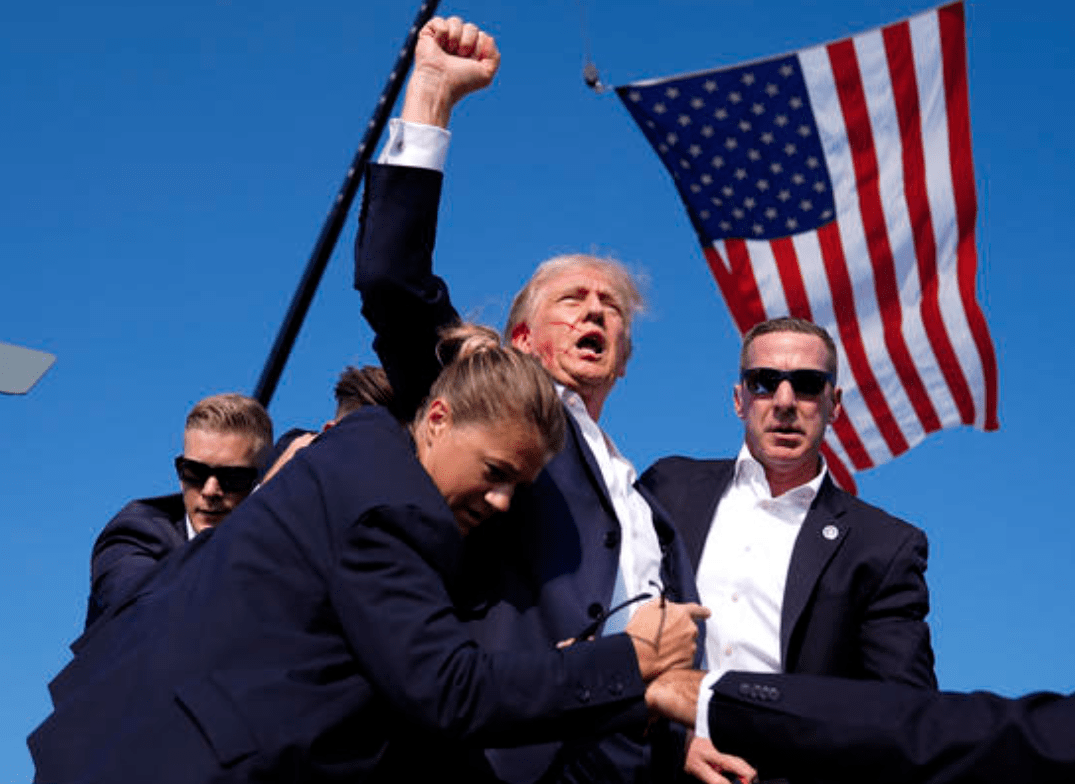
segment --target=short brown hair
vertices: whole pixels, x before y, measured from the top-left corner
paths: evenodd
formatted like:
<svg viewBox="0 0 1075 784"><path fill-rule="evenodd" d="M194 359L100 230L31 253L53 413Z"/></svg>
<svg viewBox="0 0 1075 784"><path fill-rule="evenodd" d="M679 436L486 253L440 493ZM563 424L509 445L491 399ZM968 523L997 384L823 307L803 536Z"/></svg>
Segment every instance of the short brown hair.
<svg viewBox="0 0 1075 784"><path fill-rule="evenodd" d="M837 349L834 341L828 331L808 320L796 317L786 316L767 320L754 325L743 337L740 355L740 371L746 370L746 366L748 349L754 340L761 335L782 332L790 332L813 335L821 339L826 347L829 358L826 369L833 374L834 386L838 366Z"/></svg>
<svg viewBox="0 0 1075 784"><path fill-rule="evenodd" d="M448 402L454 423L487 423L510 420L528 423L541 435L547 453L554 454L562 450L566 428L563 407L548 373L536 358L521 352L509 345L502 346L495 330L483 326L463 323L443 329L437 352L444 366L416 418L424 416L431 400L441 398Z"/></svg>
<svg viewBox="0 0 1075 784"><path fill-rule="evenodd" d="M366 366L359 368L348 366L340 375L333 391L337 402L336 418L339 419L364 406L373 405L389 406L392 400L392 390L384 370L377 366Z"/></svg>
<svg viewBox="0 0 1075 784"><path fill-rule="evenodd" d="M224 393L207 397L195 404L187 416L185 428L246 434L254 438L257 453L263 454L273 440L273 428L271 418L263 406L256 399L237 393Z"/></svg>
<svg viewBox="0 0 1075 784"><path fill-rule="evenodd" d="M584 254L569 254L553 257L541 263L524 286L514 298L504 330L504 341L510 341L517 326L530 320L536 307L540 293L544 286L560 275L580 269L596 269L608 277L620 298L627 340L625 359L629 358L631 353L631 324L634 316L644 309L644 299L641 293L638 278L623 263L611 258L605 258Z"/></svg>

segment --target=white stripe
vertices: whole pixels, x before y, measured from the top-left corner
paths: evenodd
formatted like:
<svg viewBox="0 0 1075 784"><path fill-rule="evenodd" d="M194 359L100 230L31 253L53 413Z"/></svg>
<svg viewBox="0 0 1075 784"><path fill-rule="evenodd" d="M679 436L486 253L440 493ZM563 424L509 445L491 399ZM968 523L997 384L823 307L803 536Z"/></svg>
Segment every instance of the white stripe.
<svg viewBox="0 0 1075 784"><path fill-rule="evenodd" d="M937 12L912 18L910 25L922 118L928 195L936 240L938 260L939 295L942 317L975 402L975 426L982 429L985 423L985 384L983 368L958 289L956 242L958 226L952 186L946 103L943 80L943 63L940 50L940 35ZM945 427L960 424L957 416L944 421Z"/></svg>
<svg viewBox="0 0 1075 784"><path fill-rule="evenodd" d="M888 238L893 257L897 291L892 293L900 302L901 332L927 393L942 423L954 417L958 420L958 410L945 382L922 320L922 292L918 271L916 249L908 211L903 173L903 147L888 61L881 32L877 31L853 39L863 78L865 95L878 156L880 193ZM901 414L900 425L910 444L917 443L925 436L924 427L914 410Z"/></svg>
<svg viewBox="0 0 1075 784"><path fill-rule="evenodd" d="M800 57L833 186L841 238L849 276L853 285L853 294L859 329L868 363L897 422L904 422L908 411L913 417L913 410L895 371L883 340L883 332L874 292L874 281L858 199L855 195L855 172L841 108L826 47L815 47L801 52ZM861 421L852 414L852 421L865 443L870 430L876 430L881 448L868 447L876 465L885 462L893 456L873 420Z"/></svg>
<svg viewBox="0 0 1075 784"><path fill-rule="evenodd" d="M850 368L844 348L838 339L839 332L829 287L823 274L804 276L804 283L814 322L826 329L837 340L838 354L838 385L842 388L844 413L856 431L868 455L875 465L885 462L892 457L888 447L874 421ZM794 236L793 241L800 266L807 269L822 269L824 264L820 246L815 232ZM846 463L849 469L854 469L849 457Z"/></svg>
<svg viewBox="0 0 1075 784"><path fill-rule="evenodd" d="M745 245L748 253L765 314L766 319L788 315L790 310L771 246L768 241L747 241Z"/></svg>

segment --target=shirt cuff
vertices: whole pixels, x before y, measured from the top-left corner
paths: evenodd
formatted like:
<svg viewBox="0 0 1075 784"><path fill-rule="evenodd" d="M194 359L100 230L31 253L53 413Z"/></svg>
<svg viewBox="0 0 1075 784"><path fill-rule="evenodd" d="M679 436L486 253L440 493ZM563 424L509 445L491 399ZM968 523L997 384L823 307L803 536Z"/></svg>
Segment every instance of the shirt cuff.
<svg viewBox="0 0 1075 784"><path fill-rule="evenodd" d="M706 674L701 683L697 703L697 708L694 732L697 737L710 739L708 722L709 706L713 688L723 673L711 671Z"/></svg>
<svg viewBox="0 0 1075 784"><path fill-rule="evenodd" d="M389 138L378 159L378 163L426 169L443 172L451 133L445 129L439 127L403 121L397 117L389 121Z"/></svg>

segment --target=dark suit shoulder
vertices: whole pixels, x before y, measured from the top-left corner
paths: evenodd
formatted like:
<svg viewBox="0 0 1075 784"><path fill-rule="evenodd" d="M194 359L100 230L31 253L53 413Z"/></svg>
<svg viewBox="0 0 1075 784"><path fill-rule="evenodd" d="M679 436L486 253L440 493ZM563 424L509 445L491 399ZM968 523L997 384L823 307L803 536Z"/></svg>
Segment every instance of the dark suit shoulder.
<svg viewBox="0 0 1075 784"><path fill-rule="evenodd" d="M815 504L822 507L827 506L834 514L845 515L856 524L868 525L873 533L880 535L887 535L900 540L910 537L925 539L926 535L922 529L837 487L832 481L830 477L826 477Z"/></svg>
<svg viewBox="0 0 1075 784"><path fill-rule="evenodd" d="M168 549L185 540L185 532L182 527L185 519L185 510L180 493L134 500L125 505L109 522L98 537L93 548L94 558L117 537L135 536L154 549L161 548Z"/></svg>

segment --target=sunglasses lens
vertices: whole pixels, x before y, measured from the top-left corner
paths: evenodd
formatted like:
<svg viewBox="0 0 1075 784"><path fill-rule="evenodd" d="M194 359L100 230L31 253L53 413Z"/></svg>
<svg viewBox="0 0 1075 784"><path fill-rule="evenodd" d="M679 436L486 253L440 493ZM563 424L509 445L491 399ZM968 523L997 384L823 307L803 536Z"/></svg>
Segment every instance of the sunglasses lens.
<svg viewBox="0 0 1075 784"><path fill-rule="evenodd" d="M200 489L211 476L216 477L222 491L229 493L249 493L257 483L258 468L238 466L240 467L212 466L180 456L175 461L178 477L184 484Z"/></svg>
<svg viewBox="0 0 1075 784"><path fill-rule="evenodd" d="M175 463L178 477L183 483L200 488L208 479L210 475L210 471L209 466L180 456L176 458Z"/></svg>
<svg viewBox="0 0 1075 784"><path fill-rule="evenodd" d="M781 371L771 368L750 368L742 372L742 379L748 391L755 395L774 395L782 382L786 380L790 382L795 394L806 397L813 397L822 393L826 385L831 379L830 374L824 371L812 369L805 369L789 371Z"/></svg>
<svg viewBox="0 0 1075 784"><path fill-rule="evenodd" d="M782 380L782 373L770 368L752 368L743 372L743 379L749 392L756 395L774 394Z"/></svg>
<svg viewBox="0 0 1075 784"><path fill-rule="evenodd" d="M253 488L257 479L257 469L250 467L219 467L214 469L214 473L217 477L223 491L231 493L249 493Z"/></svg>
<svg viewBox="0 0 1075 784"><path fill-rule="evenodd" d="M815 396L820 394L824 389L829 377L824 371L814 370L796 370L789 373L791 384L797 395Z"/></svg>

